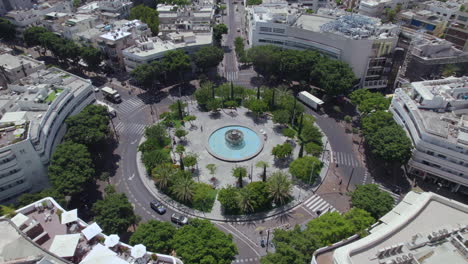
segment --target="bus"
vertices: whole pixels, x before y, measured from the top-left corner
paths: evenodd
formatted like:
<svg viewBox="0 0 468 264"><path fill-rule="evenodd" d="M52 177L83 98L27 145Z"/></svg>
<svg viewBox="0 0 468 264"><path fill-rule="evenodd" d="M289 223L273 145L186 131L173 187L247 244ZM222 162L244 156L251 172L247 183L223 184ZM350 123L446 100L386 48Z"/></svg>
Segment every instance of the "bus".
<svg viewBox="0 0 468 264"><path fill-rule="evenodd" d="M312 108L316 111L319 111L321 106L325 103L320 99L307 92L304 91L299 93L298 98L301 101L305 104Z"/></svg>
<svg viewBox="0 0 468 264"><path fill-rule="evenodd" d="M106 86L107 87L103 87L101 90L106 99L110 101L115 103L119 103L121 102L121 98L118 92L115 90L111 88Z"/></svg>

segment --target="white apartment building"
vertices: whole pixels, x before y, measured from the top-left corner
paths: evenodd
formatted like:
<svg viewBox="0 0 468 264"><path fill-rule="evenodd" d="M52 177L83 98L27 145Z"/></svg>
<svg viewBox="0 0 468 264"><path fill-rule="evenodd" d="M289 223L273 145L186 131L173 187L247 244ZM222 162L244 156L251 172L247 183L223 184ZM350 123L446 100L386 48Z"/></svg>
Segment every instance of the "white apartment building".
<svg viewBox="0 0 468 264"><path fill-rule="evenodd" d="M399 27L392 24L382 24L379 19L358 15L340 15L331 11L326 15L315 15L301 14L298 9L287 5L275 5L264 5L248 8L247 19L247 32L249 46L253 46L270 44L289 49L304 49L315 50L332 58L344 61L349 64L356 76L360 81L359 86L363 88L376 89L387 87L392 57L398 39Z"/></svg>
<svg viewBox="0 0 468 264"><path fill-rule="evenodd" d="M159 13L159 18L160 24L159 28L162 35L165 35L166 33L184 31L192 31L196 33L203 32L211 32L211 24L213 20L214 13L214 9L212 5L194 6L178 7L174 5L168 5L160 4L156 7Z"/></svg>
<svg viewBox="0 0 468 264"><path fill-rule="evenodd" d="M0 15L3 15L12 10L25 10L30 9L34 6L35 2L36 1L30 0L0 0Z"/></svg>
<svg viewBox="0 0 468 264"><path fill-rule="evenodd" d="M28 75L41 69L45 69L46 67L44 62L33 59L26 56L21 55L17 56L14 56L9 53L0 54L0 78L3 84L7 83L11 83L16 81L24 77L28 76Z"/></svg>
<svg viewBox="0 0 468 264"><path fill-rule="evenodd" d="M191 32L176 32L166 34L166 40L162 40L158 37L148 38L143 41L137 40L135 45L124 50L123 53L126 71L129 72L133 70L137 65L142 64L149 63L153 61L158 60L164 57L166 52L171 50L182 49L187 53L192 53L204 46L212 45L212 33L196 33L189 31Z"/></svg>
<svg viewBox="0 0 468 264"><path fill-rule="evenodd" d="M99 14L99 13L104 15L111 16L115 19L125 19L130 15L130 11L133 6L133 2L128 0L104 0L102 1L95 1L84 4L86 5L81 6L77 9L77 13L86 14Z"/></svg>
<svg viewBox="0 0 468 264"><path fill-rule="evenodd" d="M468 77L457 78L451 77L445 79L416 82L411 83L410 87L396 89L390 108L396 122L404 128L412 141L415 148L411 159L408 164L408 172L413 175L438 182L454 191L468 193Z"/></svg>
<svg viewBox="0 0 468 264"><path fill-rule="evenodd" d="M127 20L121 20L109 26L103 28L108 31L100 35L97 39L98 48L103 52L107 58L107 64L115 69L124 70L125 67L124 62L123 50L135 44L138 39L145 39L152 34L147 24L143 23L138 20L129 21Z"/></svg>
<svg viewBox="0 0 468 264"><path fill-rule="evenodd" d="M408 6L409 0L361 0L359 3L358 9L358 13L364 15L374 17L382 17L385 13L385 9L388 8L394 9L396 8L398 4L400 4L402 9L406 9Z"/></svg>
<svg viewBox="0 0 468 264"><path fill-rule="evenodd" d="M16 27L17 32L21 34L27 27L34 26L39 26L45 15L52 12L70 13L72 9L71 1L60 1L54 2L50 1L34 5L32 9L26 10L13 10L5 14L5 18L11 21Z"/></svg>
<svg viewBox="0 0 468 264"><path fill-rule="evenodd" d="M8 90L0 92L0 200L6 200L29 190L38 191L49 185L46 170L53 151L66 132L64 121L67 117L78 113L86 106L92 103L95 99L93 87L90 81L56 68L40 70L7 86Z"/></svg>
<svg viewBox="0 0 468 264"><path fill-rule="evenodd" d="M327 247L319 249L314 253L311 264L423 264L439 264L443 263L460 264L468 262L468 227L466 219L468 219L468 205L430 192L419 193L410 191L399 204L377 221L378 222L368 229L368 235L361 238L356 235Z"/></svg>

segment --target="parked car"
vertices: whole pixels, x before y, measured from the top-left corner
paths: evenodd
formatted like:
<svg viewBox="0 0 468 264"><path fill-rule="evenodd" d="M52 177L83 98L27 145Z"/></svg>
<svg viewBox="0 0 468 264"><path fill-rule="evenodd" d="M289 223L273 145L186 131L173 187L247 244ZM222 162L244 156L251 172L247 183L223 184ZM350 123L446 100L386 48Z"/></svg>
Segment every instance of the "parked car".
<svg viewBox="0 0 468 264"><path fill-rule="evenodd" d="M159 214L162 215L166 213L166 209L160 202L156 201L154 202L150 202L150 207Z"/></svg>
<svg viewBox="0 0 468 264"><path fill-rule="evenodd" d="M182 215L179 215L174 213L173 215L172 213L171 220L172 222L177 224L180 225L184 225L188 224L188 218Z"/></svg>

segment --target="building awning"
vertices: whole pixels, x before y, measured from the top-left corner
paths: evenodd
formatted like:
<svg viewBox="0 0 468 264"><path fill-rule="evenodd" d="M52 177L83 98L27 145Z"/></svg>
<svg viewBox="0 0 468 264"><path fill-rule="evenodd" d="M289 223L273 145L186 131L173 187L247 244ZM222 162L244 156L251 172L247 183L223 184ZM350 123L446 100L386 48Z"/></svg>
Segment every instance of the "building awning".
<svg viewBox="0 0 468 264"><path fill-rule="evenodd" d="M91 239L102 232L102 230L97 223L94 223L90 225L89 226L82 230L83 235L85 236L87 240L89 240Z"/></svg>
<svg viewBox="0 0 468 264"><path fill-rule="evenodd" d="M25 223L29 218L23 214L21 213L16 214L12 219L11 217L11 220L17 227L19 227Z"/></svg>
<svg viewBox="0 0 468 264"><path fill-rule="evenodd" d="M78 244L81 234L68 234L66 235L56 235L50 247L49 251L55 254L60 257L70 257L74 256L76 248Z"/></svg>
<svg viewBox="0 0 468 264"><path fill-rule="evenodd" d="M80 263L81 264L128 264L128 262L118 257L117 258L117 253L109 249L101 244L97 244L86 256Z"/></svg>
<svg viewBox="0 0 468 264"><path fill-rule="evenodd" d="M70 211L62 213L61 216L61 224L65 224L76 221L78 220L77 209L75 209Z"/></svg>

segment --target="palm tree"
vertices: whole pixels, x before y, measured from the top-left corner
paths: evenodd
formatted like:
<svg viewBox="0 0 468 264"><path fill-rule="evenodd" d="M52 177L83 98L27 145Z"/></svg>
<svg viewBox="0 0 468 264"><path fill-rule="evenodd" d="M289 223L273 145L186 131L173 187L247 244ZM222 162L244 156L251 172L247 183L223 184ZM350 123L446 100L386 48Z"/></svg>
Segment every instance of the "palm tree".
<svg viewBox="0 0 468 264"><path fill-rule="evenodd" d="M172 164L165 163L160 165L153 169L152 174L154 180L156 185L161 189L163 189L167 188L169 183L170 179L175 173L176 172Z"/></svg>
<svg viewBox="0 0 468 264"><path fill-rule="evenodd" d="M238 204L241 211L241 212L246 213L253 212L254 210L254 204L252 192L251 193L250 189L244 188L245 189L241 189L238 194Z"/></svg>
<svg viewBox="0 0 468 264"><path fill-rule="evenodd" d="M243 187L243 183L242 179L247 176L247 169L244 167L236 167L232 169L232 173L233 177L235 177L238 181L239 188L241 188Z"/></svg>
<svg viewBox="0 0 468 264"><path fill-rule="evenodd" d="M265 182L266 182L266 170L268 166L269 168L269 164L267 162L263 161L260 161L256 163L256 167L263 168L262 181Z"/></svg>
<svg viewBox="0 0 468 264"><path fill-rule="evenodd" d="M185 177L180 177L175 183L172 188L172 192L173 192L176 198L184 202L188 202L192 201L195 189L195 183L191 178Z"/></svg>
<svg viewBox="0 0 468 264"><path fill-rule="evenodd" d="M288 177L284 172L278 171L274 173L273 173L271 177L269 178L267 183L269 195L273 200L276 204L284 204L290 197L290 193L292 189L292 184Z"/></svg>

